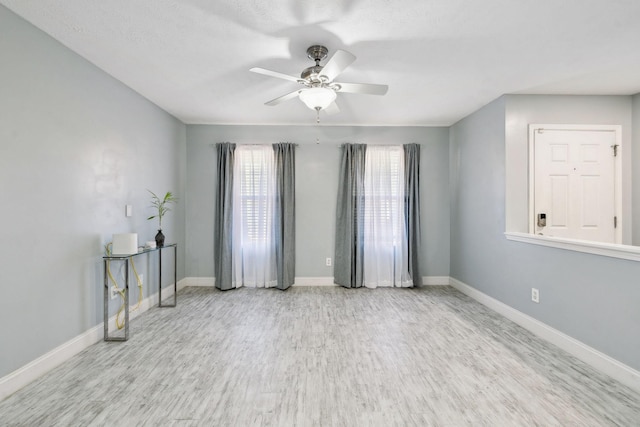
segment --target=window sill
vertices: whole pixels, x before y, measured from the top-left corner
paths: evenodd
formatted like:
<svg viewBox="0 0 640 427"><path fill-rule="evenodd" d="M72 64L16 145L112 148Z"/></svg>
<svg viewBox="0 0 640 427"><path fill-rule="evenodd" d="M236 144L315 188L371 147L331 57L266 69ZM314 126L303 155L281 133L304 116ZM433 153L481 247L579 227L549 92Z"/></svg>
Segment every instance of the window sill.
<svg viewBox="0 0 640 427"><path fill-rule="evenodd" d="M508 240L537 245L545 246L574 251L634 261L640 261L640 247L586 241L563 238L535 235L518 232L504 232L505 236Z"/></svg>

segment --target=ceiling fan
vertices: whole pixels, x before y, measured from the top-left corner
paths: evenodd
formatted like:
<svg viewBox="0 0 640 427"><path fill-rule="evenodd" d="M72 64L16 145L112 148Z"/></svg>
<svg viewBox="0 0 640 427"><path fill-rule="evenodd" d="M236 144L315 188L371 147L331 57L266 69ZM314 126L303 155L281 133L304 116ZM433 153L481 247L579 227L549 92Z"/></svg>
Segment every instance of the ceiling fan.
<svg viewBox="0 0 640 427"><path fill-rule="evenodd" d="M265 105L274 106L291 99L298 97L309 108L316 111L319 123L319 111L324 111L328 114L334 114L340 111L335 101L338 92L347 93L378 95L385 95L388 89L387 85L359 83L344 83L333 80L357 59L353 54L338 49L323 67L319 63L328 56L328 50L325 46L313 45L308 48L306 52L309 59L315 61L315 65L307 68L297 77L261 68L251 68L250 71L257 73L298 83L304 87L265 103Z"/></svg>

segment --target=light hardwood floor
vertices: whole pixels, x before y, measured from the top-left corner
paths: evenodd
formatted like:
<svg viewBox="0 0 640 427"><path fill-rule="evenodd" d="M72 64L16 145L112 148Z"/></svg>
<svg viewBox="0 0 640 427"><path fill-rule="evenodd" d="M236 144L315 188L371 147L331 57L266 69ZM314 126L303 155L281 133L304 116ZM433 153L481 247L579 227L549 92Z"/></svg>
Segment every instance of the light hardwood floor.
<svg viewBox="0 0 640 427"><path fill-rule="evenodd" d="M131 339L125 343L100 342L0 403L0 426L352 426L447 426L470 425L505 426L640 426L640 394L612 380L450 287L427 287L420 289L349 290L336 287L301 287L287 290L242 289L222 292L208 288L184 288L176 309L153 309L131 322Z"/></svg>

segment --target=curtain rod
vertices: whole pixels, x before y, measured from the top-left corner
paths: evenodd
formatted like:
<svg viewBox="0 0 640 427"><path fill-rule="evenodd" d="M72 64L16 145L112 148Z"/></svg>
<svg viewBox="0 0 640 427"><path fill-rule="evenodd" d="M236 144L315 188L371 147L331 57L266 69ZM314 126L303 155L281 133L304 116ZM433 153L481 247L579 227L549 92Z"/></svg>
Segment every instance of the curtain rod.
<svg viewBox="0 0 640 427"><path fill-rule="evenodd" d="M366 145L363 143L343 143L339 145L338 144L337 148L343 148L346 144L359 145ZM400 145L413 144L411 143L405 143L401 144L365 144L368 145L389 145L391 146ZM271 144L236 144L239 145L273 145ZM208 145L214 148L217 143L212 143ZM313 145L321 145L321 142L317 141ZM301 146L301 144L296 143L292 144L297 147ZM302 144L305 145L310 145L312 144ZM323 144L326 145L328 144Z"/></svg>
<svg viewBox="0 0 640 427"><path fill-rule="evenodd" d="M271 144L236 144L239 145L273 145ZM214 147L218 143L212 143L208 145ZM296 143L292 144L297 147L301 144Z"/></svg>
<svg viewBox="0 0 640 427"><path fill-rule="evenodd" d="M344 143L340 145L339 144L339 148L343 148L346 144L357 145L364 145L377 146L375 145L384 146L401 146L413 144L416 144L421 145L418 143L412 143L392 144L380 144L372 143L374 144L356 143Z"/></svg>

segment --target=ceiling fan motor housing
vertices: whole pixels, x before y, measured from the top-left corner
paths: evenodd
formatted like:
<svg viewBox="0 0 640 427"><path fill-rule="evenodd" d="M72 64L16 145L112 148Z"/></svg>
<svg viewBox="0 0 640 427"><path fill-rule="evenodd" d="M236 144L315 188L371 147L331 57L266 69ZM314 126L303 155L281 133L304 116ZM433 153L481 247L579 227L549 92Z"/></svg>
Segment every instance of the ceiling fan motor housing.
<svg viewBox="0 0 640 427"><path fill-rule="evenodd" d="M302 71L301 76L302 79L310 81L312 83L316 82L319 83L321 82L319 75L323 67L319 65L309 67Z"/></svg>
<svg viewBox="0 0 640 427"><path fill-rule="evenodd" d="M307 81L312 84L318 84L323 83L319 77L321 70L324 68L318 64L328 56L328 50L325 46L319 45L312 45L307 50L307 54L308 58L315 61L315 66L311 66L302 71L301 76L302 79Z"/></svg>

